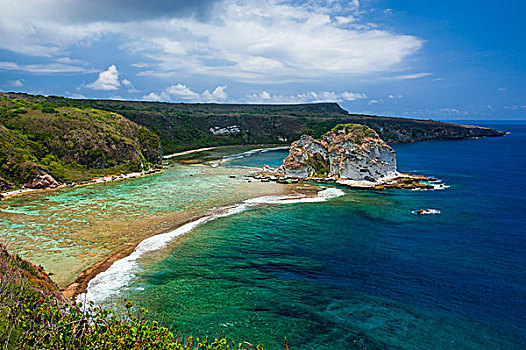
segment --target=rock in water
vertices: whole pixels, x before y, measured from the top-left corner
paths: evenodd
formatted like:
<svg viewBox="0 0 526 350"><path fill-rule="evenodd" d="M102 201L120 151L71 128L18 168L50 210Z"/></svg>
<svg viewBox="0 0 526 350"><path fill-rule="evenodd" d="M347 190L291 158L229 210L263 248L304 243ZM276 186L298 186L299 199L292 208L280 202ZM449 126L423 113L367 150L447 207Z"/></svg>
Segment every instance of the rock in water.
<svg viewBox="0 0 526 350"><path fill-rule="evenodd" d="M373 182L383 179L397 176L396 163L396 156L394 150L383 141L375 131L364 125L352 124L340 124L327 133L319 140L305 134L299 140L293 143L288 157L283 161L283 165L279 168L279 172L294 177L332 179L337 180L344 179Z"/></svg>

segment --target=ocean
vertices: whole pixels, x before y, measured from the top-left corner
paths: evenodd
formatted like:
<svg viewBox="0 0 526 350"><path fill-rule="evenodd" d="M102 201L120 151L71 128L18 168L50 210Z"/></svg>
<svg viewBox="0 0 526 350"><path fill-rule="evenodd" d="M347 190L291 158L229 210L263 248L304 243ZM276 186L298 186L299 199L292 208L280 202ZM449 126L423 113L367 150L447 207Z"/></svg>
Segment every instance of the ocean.
<svg viewBox="0 0 526 350"><path fill-rule="evenodd" d="M291 349L526 349L526 187L523 182L526 177L526 124L491 124L490 126L510 132L506 137L450 141L430 141L395 145L399 170L436 177L442 181L440 189L424 191L397 190L371 191L331 188L333 195L315 202L237 207L232 213L216 217L188 228L175 244L134 262L133 275L122 284L116 293L98 302L109 305L116 300L125 298L149 309L151 315L178 334L200 336L225 336L235 340L263 344L266 349L285 349L285 336ZM248 153L228 158L227 166L255 167L267 164L276 167L287 154L286 150ZM417 209L434 209L432 215L414 215Z"/></svg>

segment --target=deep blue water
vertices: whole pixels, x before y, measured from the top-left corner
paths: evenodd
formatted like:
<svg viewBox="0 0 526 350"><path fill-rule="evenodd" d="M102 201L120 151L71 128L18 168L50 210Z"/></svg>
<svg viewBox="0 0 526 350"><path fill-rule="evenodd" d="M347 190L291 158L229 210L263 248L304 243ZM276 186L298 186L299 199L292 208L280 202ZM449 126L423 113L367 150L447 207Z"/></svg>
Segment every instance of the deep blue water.
<svg viewBox="0 0 526 350"><path fill-rule="evenodd" d="M146 266L125 292L126 296L139 302L176 329L184 333L223 334L238 340L261 342L269 349L282 349L285 335L292 349L526 349L526 162L526 125L496 125L490 126L510 132L506 137L456 141L434 141L395 145L399 170L437 177L450 187L439 191L392 190L379 192L348 190L346 195L323 203L305 203L266 207L215 220L195 229L163 260ZM233 165L279 164L287 151L263 153L236 160ZM411 212L423 208L440 209L440 215L417 216Z"/></svg>

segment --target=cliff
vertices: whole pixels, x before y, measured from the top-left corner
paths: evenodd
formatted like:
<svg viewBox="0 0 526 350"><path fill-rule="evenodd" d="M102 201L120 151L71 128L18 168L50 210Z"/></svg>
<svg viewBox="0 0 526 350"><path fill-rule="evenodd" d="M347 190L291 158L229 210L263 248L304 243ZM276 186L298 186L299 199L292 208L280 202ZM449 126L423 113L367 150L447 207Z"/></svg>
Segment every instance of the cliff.
<svg viewBox="0 0 526 350"><path fill-rule="evenodd" d="M382 179L391 179L399 175L396 169L396 156L394 150L383 141L374 130L364 125L352 124L340 124L325 134L318 140L304 134L300 139L292 144L289 155L284 161L278 171L287 176L303 178L318 178L335 180L346 179L360 181L375 182Z"/></svg>
<svg viewBox="0 0 526 350"><path fill-rule="evenodd" d="M13 95L0 93L0 191L23 186L31 188L53 187L61 183L85 180L92 177L147 169L161 162L161 153L159 137L144 127L140 126L116 113L85 107L72 106L65 101L61 103L51 102L44 98L36 98L29 95Z"/></svg>
<svg viewBox="0 0 526 350"><path fill-rule="evenodd" d="M350 114L335 103L325 103L290 105L196 104L132 101L96 100L76 100L50 96L46 97L21 94L9 94L13 96L24 96L24 98L41 99L56 103L65 103L83 108L88 107L118 113L138 124L143 126L159 135L164 153L167 154L202 147L241 144L287 144L305 134L318 138L337 125L350 123L367 125L378 133L383 140L390 143L440 139L459 139L486 136L504 136L504 132L492 129L426 120Z"/></svg>

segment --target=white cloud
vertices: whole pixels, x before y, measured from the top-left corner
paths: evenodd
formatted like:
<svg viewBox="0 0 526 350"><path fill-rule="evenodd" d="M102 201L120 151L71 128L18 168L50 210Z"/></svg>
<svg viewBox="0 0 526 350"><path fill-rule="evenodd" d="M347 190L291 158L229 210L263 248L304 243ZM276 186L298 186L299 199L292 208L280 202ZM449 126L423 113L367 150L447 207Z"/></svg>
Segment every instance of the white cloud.
<svg viewBox="0 0 526 350"><path fill-rule="evenodd" d="M430 76L434 73L425 72L421 72L423 73L419 73L404 75L400 75L395 77L395 79L402 79L400 80L407 79L416 79L424 77Z"/></svg>
<svg viewBox="0 0 526 350"><path fill-rule="evenodd" d="M146 63L136 63L132 64L133 67L140 68L145 68L150 67L150 65Z"/></svg>
<svg viewBox="0 0 526 350"><path fill-rule="evenodd" d="M353 101L357 99L363 99L367 98L367 94L346 91L338 93L336 92L310 92L300 93L293 95L287 95L271 94L266 91L262 91L262 92L246 95L246 102L253 103L283 104L296 103L305 103L328 102L334 102Z"/></svg>
<svg viewBox="0 0 526 350"><path fill-rule="evenodd" d="M403 95L401 94L395 95L391 94L387 97L390 99L396 99L403 98Z"/></svg>
<svg viewBox="0 0 526 350"><path fill-rule="evenodd" d="M172 85L167 88L165 92L170 96L173 98L187 99L188 100L197 99L200 95L193 91L185 85L181 84L176 84L178 85Z"/></svg>
<svg viewBox="0 0 526 350"><path fill-rule="evenodd" d="M502 87L498 89L498 91L503 92L507 91L507 88L503 87Z"/></svg>
<svg viewBox="0 0 526 350"><path fill-rule="evenodd" d="M224 85L217 86L211 94L209 90L206 90L201 94L194 91L184 84L177 83L179 84L169 86L164 90L159 93L152 92L147 95L143 96L143 100L162 101L175 101L182 100L192 102L220 102L225 100L229 97L225 90L228 86Z"/></svg>
<svg viewBox="0 0 526 350"><path fill-rule="evenodd" d="M152 92L147 95L143 96L143 100L152 101L159 101L163 98L157 94L153 92Z"/></svg>
<svg viewBox="0 0 526 350"><path fill-rule="evenodd" d="M10 83L11 86L16 87L22 87L24 85L21 79L16 80L12 81Z"/></svg>
<svg viewBox="0 0 526 350"><path fill-rule="evenodd" d="M469 112L464 110L461 110L457 108L441 108L439 109L438 110L438 114L453 115L469 115Z"/></svg>
<svg viewBox="0 0 526 350"><path fill-rule="evenodd" d="M320 77L387 72L403 68L406 58L420 49L424 42L415 36L399 34L376 28L376 24L361 22L360 1L354 0L344 3L330 0L294 2L294 5L279 0L237 0L217 2L209 18L205 20L194 17L181 17L158 14L154 16L130 16L131 20L116 19L106 14L104 22L91 15L79 20L83 13L76 13L70 16L57 16L56 13L70 13L83 7L68 0L45 2L37 0L26 0L14 6L4 1L0 4L0 48L35 56L62 57L76 46L86 45L110 35L117 35L125 41L120 50L129 50L149 63L150 67L142 75L177 76L182 73L221 76L239 80L277 82L293 77L297 79L312 80ZM115 4L110 3L107 13L118 12ZM115 84L102 84L107 89L112 90L119 87ZM139 63L136 68L146 68Z"/></svg>
<svg viewBox="0 0 526 350"><path fill-rule="evenodd" d="M92 83L85 86L89 88L96 90L102 90L107 91L118 90L121 85L119 78L119 73L115 65L110 65L106 71L100 72L97 79Z"/></svg>
<svg viewBox="0 0 526 350"><path fill-rule="evenodd" d="M140 92L140 90L136 89L131 81L127 79L122 79L121 81L122 85L126 87L128 89L128 93L133 93Z"/></svg>
<svg viewBox="0 0 526 350"><path fill-rule="evenodd" d="M208 90L204 91L202 95L203 100L211 102L214 101L223 101L227 99L228 95L225 90L227 87L226 85L224 86L217 86L211 94Z"/></svg>
<svg viewBox="0 0 526 350"><path fill-rule="evenodd" d="M93 72L93 70L82 67L71 65L67 65L60 63L38 64L20 65L14 62L0 61L0 70L6 70L23 71L32 73L43 74L73 73L89 73Z"/></svg>
<svg viewBox="0 0 526 350"><path fill-rule="evenodd" d="M504 109L513 110L526 109L526 105L520 105L522 106L515 105L511 105L513 106L508 106L504 107Z"/></svg>

